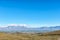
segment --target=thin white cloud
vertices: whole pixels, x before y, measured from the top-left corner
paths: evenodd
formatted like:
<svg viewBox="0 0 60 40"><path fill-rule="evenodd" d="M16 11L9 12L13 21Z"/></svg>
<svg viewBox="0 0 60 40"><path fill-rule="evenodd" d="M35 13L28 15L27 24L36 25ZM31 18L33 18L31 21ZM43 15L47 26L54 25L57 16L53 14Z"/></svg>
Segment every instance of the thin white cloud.
<svg viewBox="0 0 60 40"><path fill-rule="evenodd" d="M28 27L28 25L26 24L5 24L1 25L0 23L0 27L4 27L13 26L21 26Z"/></svg>
<svg viewBox="0 0 60 40"><path fill-rule="evenodd" d="M43 27L49 27L60 26L60 24L42 24L44 25L40 24L2 24L4 25L0 24L0 27L4 27L13 26L22 26L26 27L31 28Z"/></svg>
<svg viewBox="0 0 60 40"><path fill-rule="evenodd" d="M26 24L8 24L8 26L29 26Z"/></svg>

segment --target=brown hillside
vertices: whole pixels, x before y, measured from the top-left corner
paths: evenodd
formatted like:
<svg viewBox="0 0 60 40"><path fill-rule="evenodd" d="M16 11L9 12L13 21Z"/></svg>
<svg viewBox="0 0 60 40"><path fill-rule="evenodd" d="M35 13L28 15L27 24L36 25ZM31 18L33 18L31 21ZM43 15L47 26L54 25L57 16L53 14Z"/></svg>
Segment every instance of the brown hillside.
<svg viewBox="0 0 60 40"><path fill-rule="evenodd" d="M44 34L55 35L60 35L60 30L56 30L58 31L54 31L46 33Z"/></svg>

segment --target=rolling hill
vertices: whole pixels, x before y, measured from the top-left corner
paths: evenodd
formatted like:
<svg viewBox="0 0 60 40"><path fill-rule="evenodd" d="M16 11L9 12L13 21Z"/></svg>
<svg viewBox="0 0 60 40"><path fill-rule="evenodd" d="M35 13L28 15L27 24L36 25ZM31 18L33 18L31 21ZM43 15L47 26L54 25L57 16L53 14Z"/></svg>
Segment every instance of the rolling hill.
<svg viewBox="0 0 60 40"><path fill-rule="evenodd" d="M48 35L60 35L60 30L56 30L58 31L54 31L46 33L44 34Z"/></svg>

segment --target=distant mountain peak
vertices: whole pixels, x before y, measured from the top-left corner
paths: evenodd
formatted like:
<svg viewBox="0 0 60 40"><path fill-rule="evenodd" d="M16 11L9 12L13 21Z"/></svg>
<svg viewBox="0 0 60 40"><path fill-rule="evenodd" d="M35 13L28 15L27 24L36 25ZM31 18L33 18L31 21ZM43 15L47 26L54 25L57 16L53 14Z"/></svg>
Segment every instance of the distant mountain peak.
<svg viewBox="0 0 60 40"><path fill-rule="evenodd" d="M26 26L14 25L10 25L10 26L2 28L0 28L0 31L5 31L12 32L10 31L17 32L49 32L57 30L60 30L60 26L49 27L45 27L35 28L27 28Z"/></svg>
<svg viewBox="0 0 60 40"><path fill-rule="evenodd" d="M8 26L8 28L17 28L15 29L20 28L26 28L26 26Z"/></svg>

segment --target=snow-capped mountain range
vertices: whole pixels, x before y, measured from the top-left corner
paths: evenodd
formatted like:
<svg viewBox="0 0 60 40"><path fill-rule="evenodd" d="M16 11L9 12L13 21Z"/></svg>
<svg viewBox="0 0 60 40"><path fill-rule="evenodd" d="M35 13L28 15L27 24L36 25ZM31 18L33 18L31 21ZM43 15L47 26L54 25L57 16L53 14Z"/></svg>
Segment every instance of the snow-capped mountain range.
<svg viewBox="0 0 60 40"><path fill-rule="evenodd" d="M49 27L45 27L35 28L28 28L24 26L10 26L6 27L0 28L0 31L3 32L48 32L58 30L60 30L60 26Z"/></svg>

